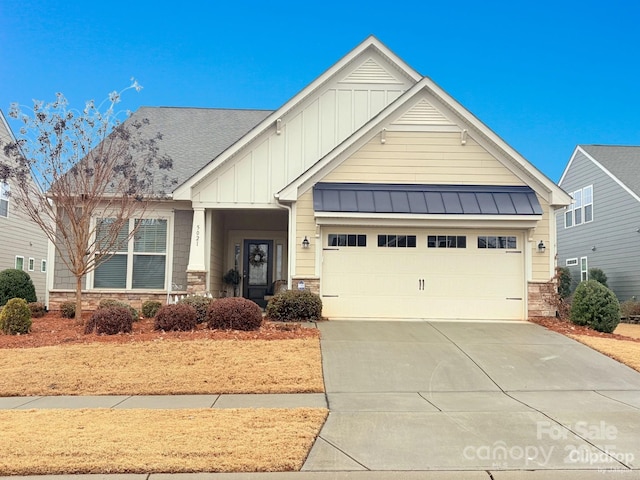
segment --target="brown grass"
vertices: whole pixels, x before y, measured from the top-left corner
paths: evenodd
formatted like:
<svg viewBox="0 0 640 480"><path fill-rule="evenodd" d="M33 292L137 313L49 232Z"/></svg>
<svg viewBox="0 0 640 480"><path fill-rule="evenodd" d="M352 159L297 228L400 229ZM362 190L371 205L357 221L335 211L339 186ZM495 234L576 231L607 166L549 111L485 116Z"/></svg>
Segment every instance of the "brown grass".
<svg viewBox="0 0 640 480"><path fill-rule="evenodd" d="M303 393L324 391L319 341L316 337L286 340L202 340L182 341L162 340L124 344L94 344L24 348L0 349L0 396L49 395L116 395L252 393Z"/></svg>
<svg viewBox="0 0 640 480"><path fill-rule="evenodd" d="M569 336L590 347L640 372L640 342L634 341L627 341L618 339L579 335L569 335ZM617 329L615 333L619 333Z"/></svg>
<svg viewBox="0 0 640 480"><path fill-rule="evenodd" d="M223 410L203 409L181 410L56 410L0 411L3 450L0 456L0 475L70 474L75 473L116 473L290 471L300 469L327 415L326 409L243 409Z"/></svg>
<svg viewBox="0 0 640 480"><path fill-rule="evenodd" d="M631 338L640 339L640 324L636 324L620 323L615 330L614 333L620 335L626 336Z"/></svg>

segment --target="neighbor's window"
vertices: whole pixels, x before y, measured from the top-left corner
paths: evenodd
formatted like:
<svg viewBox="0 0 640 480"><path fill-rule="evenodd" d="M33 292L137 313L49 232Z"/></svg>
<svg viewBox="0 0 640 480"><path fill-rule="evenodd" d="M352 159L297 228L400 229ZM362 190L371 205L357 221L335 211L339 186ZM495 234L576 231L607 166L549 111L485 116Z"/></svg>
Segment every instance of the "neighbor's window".
<svg viewBox="0 0 640 480"><path fill-rule="evenodd" d="M411 248L415 248L417 243L416 242L416 235L378 235L378 247L388 247Z"/></svg>
<svg viewBox="0 0 640 480"><path fill-rule="evenodd" d="M28 265L28 270L30 271L34 271L35 267L35 259L33 258L29 258Z"/></svg>
<svg viewBox="0 0 640 480"><path fill-rule="evenodd" d="M361 247L366 247L367 244L366 239L366 235L360 234L328 234L328 246Z"/></svg>
<svg viewBox="0 0 640 480"><path fill-rule="evenodd" d="M0 181L0 217L8 217L9 203L9 186L7 183Z"/></svg>
<svg viewBox="0 0 640 480"><path fill-rule="evenodd" d="M477 236L477 248L482 249L517 249L517 236Z"/></svg>
<svg viewBox="0 0 640 480"><path fill-rule="evenodd" d="M98 253L113 254L109 259L99 265L94 272L94 288L147 289L161 289L165 287L165 277L167 249L167 221L159 219L131 219L118 233L116 245L111 251ZM107 228L112 219L99 219L96 234L100 245L100 239L105 237ZM127 241L130 231L137 227L136 235Z"/></svg>
<svg viewBox="0 0 640 480"><path fill-rule="evenodd" d="M466 236L439 235L429 235L427 238L427 248L466 248Z"/></svg>
<svg viewBox="0 0 640 480"><path fill-rule="evenodd" d="M580 261L581 269L581 281L587 281L588 279L588 266L587 257L581 257Z"/></svg>
<svg viewBox="0 0 640 480"><path fill-rule="evenodd" d="M576 258L569 258L571 259L566 259L565 264L567 266L577 266L578 264L578 259Z"/></svg>
<svg viewBox="0 0 640 480"><path fill-rule="evenodd" d="M15 259L15 269L22 270L24 269L24 257L22 256L16 256Z"/></svg>
<svg viewBox="0 0 640 480"><path fill-rule="evenodd" d="M47 271L47 261L43 259L41 261L41 272L44 273Z"/></svg>
<svg viewBox="0 0 640 480"><path fill-rule="evenodd" d="M593 186L591 185L573 192L572 196L575 202L568 206L565 212L565 228L579 225L593 221Z"/></svg>

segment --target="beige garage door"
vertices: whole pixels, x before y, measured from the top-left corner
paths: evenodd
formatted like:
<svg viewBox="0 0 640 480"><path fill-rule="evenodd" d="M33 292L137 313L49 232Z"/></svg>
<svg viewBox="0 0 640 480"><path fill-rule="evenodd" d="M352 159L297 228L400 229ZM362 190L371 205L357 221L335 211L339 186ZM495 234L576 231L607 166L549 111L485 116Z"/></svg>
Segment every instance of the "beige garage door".
<svg viewBox="0 0 640 480"><path fill-rule="evenodd" d="M324 227L323 236L321 291L323 302L323 315L330 318L387 318L513 320L523 319L525 314L524 239L522 232L497 231L466 231L391 229L335 229Z"/></svg>

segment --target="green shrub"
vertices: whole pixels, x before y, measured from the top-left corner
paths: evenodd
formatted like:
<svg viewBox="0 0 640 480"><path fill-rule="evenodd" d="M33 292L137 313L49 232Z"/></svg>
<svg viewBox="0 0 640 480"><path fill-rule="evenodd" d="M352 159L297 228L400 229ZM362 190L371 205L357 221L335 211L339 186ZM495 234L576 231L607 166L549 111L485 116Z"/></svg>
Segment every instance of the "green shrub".
<svg viewBox="0 0 640 480"><path fill-rule="evenodd" d="M262 323L262 310L257 304L247 299L240 297L230 297L217 300L211 303L207 316L207 324L210 329L239 330L249 331L259 329Z"/></svg>
<svg viewBox="0 0 640 480"><path fill-rule="evenodd" d="M178 303L192 306L196 310L197 316L197 323L199 324L205 322L207 317L207 313L210 306L214 299L206 297L197 295L193 295L180 299Z"/></svg>
<svg viewBox="0 0 640 480"><path fill-rule="evenodd" d="M615 329L620 321L621 312L619 303L614 293L605 286L594 280L589 280L579 284L574 293L572 302L570 318L573 323L591 328L598 331L608 333L612 333Z"/></svg>
<svg viewBox="0 0 640 480"><path fill-rule="evenodd" d="M92 315L85 329L85 333L88 334L94 331L98 334L114 335L120 333L130 333L132 330L132 324L133 322L130 310L126 307L122 306L108 306L96 310Z"/></svg>
<svg viewBox="0 0 640 480"><path fill-rule="evenodd" d="M606 287L608 287L607 282L607 277L605 273L599 268L590 268L588 272L588 277L590 280L594 280L598 282Z"/></svg>
<svg viewBox="0 0 640 480"><path fill-rule="evenodd" d="M75 312L76 306L75 302L71 301L65 301L60 305L60 309L61 315L64 318L74 318L75 316Z"/></svg>
<svg viewBox="0 0 640 480"><path fill-rule="evenodd" d="M322 302L319 296L308 291L288 290L274 296L269 302L266 309L266 315L270 320L283 321L315 321L321 319L322 309Z"/></svg>
<svg viewBox="0 0 640 480"><path fill-rule="evenodd" d="M6 334L12 335L29 333L32 325L31 312L27 303L23 298L15 298L9 300L5 305L0 314L0 331Z"/></svg>
<svg viewBox="0 0 640 480"><path fill-rule="evenodd" d="M174 331L189 331L195 329L197 324L197 313L194 307L186 304L171 304L162 306L155 316L154 326L155 330Z"/></svg>
<svg viewBox="0 0 640 480"><path fill-rule="evenodd" d="M28 273L22 270L16 269L7 269L0 272L0 306L5 305L10 299L17 298L22 298L28 303L37 301L34 285Z"/></svg>
<svg viewBox="0 0 640 480"><path fill-rule="evenodd" d="M29 308L30 309L32 318L39 318L43 317L46 313L46 309L45 305L41 302L32 302L28 304Z"/></svg>
<svg viewBox="0 0 640 480"><path fill-rule="evenodd" d="M142 305L142 314L144 318L154 318L162 306L161 302L153 300L147 300Z"/></svg>
<svg viewBox="0 0 640 480"><path fill-rule="evenodd" d="M557 287L560 298L564 299L569 297L571 293L571 286L572 278L571 273L569 268L565 267L557 267L556 269Z"/></svg>
<svg viewBox="0 0 640 480"><path fill-rule="evenodd" d="M132 318L132 321L138 321L140 317L139 312L135 308L128 304L124 302L118 300L112 299L102 299L98 305L98 309L114 307L123 307L128 309Z"/></svg>
<svg viewBox="0 0 640 480"><path fill-rule="evenodd" d="M29 305L23 298L15 298L10 300L2 307L0 307L0 331L6 334L22 334L29 333L32 323L31 319L32 317Z"/></svg>

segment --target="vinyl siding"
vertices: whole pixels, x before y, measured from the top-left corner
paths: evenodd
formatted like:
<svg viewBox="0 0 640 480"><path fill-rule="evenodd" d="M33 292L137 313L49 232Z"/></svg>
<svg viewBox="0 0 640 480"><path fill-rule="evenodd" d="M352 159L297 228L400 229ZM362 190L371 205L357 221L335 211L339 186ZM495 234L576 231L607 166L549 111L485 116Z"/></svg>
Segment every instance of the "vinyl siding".
<svg viewBox="0 0 640 480"><path fill-rule="evenodd" d="M174 214L174 229L172 269L172 281L171 290L186 290L187 282L187 274L186 272L188 263L193 216L193 211L189 210L176 210ZM173 284L177 285L174 288Z"/></svg>
<svg viewBox="0 0 640 480"><path fill-rule="evenodd" d="M333 182L421 183L438 184L480 184L503 185L525 185L522 181L472 139L468 138L466 145L460 145L460 133L436 132L386 132L386 143L382 144L377 136L325 177L322 181Z"/></svg>
<svg viewBox="0 0 640 480"><path fill-rule="evenodd" d="M608 277L608 284L622 302L633 296L640 297L640 273L637 268L640 258L640 235L637 231L640 226L640 203L585 156L578 151L560 186L569 193L593 184L593 209L594 221L569 228L564 227L564 210L560 211L556 217L558 244L558 266L565 266L567 258L575 258L588 257L588 268L601 268ZM580 265L570 268L575 286L580 277Z"/></svg>
<svg viewBox="0 0 640 480"><path fill-rule="evenodd" d="M313 194L311 189L300 197L297 203L296 213L297 237L295 242L296 250L296 270L293 276L316 276L316 249L321 249L320 239L316 239L316 234L315 219L313 207ZM305 236L310 240L310 247L307 249L303 249L301 243Z"/></svg>

